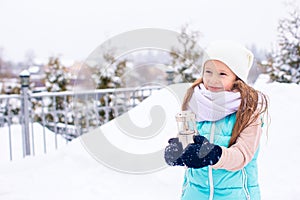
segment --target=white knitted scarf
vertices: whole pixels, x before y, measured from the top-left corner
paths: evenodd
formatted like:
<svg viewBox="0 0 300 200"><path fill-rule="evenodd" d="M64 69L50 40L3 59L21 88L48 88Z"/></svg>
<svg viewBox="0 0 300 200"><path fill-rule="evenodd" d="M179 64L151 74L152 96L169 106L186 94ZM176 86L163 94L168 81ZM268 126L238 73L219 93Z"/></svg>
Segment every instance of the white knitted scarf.
<svg viewBox="0 0 300 200"><path fill-rule="evenodd" d="M228 91L214 92L207 90L203 84L200 84L199 87L197 85L194 89L194 92L189 102L188 107L189 110L196 114L196 121L216 121L221 119L237 111L240 105L241 101L241 97L239 92L232 92Z"/></svg>

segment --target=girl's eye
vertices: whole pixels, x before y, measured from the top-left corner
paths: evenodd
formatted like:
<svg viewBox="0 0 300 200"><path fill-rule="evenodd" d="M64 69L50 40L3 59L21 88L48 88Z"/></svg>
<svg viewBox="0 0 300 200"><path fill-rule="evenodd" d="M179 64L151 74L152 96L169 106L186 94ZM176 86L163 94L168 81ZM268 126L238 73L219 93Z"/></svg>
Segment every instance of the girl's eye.
<svg viewBox="0 0 300 200"><path fill-rule="evenodd" d="M221 76L226 76L228 74L224 73L220 73Z"/></svg>
<svg viewBox="0 0 300 200"><path fill-rule="evenodd" d="M213 73L209 70L206 70L205 73L210 73L208 74Z"/></svg>

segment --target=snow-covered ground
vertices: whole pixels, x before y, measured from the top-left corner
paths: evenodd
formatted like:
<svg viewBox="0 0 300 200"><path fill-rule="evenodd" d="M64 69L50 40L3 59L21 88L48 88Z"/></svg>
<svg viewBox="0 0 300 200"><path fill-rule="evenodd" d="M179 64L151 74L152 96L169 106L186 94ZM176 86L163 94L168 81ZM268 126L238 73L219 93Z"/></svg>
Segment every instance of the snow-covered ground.
<svg viewBox="0 0 300 200"><path fill-rule="evenodd" d="M129 112L126 121L130 118L132 122L127 128L121 119L111 121L97 130L75 140L69 144L54 152L0 164L0 199L10 200L27 199L31 200L50 199L142 199L168 199L172 200L180 198L182 179L184 171L183 167L170 167L164 166L155 172L142 174L123 173L104 166L97 158L91 146L98 143L91 143L100 129L109 142L126 152L146 155L164 148L168 138L176 135L176 124L174 116L179 109L179 99L183 97L180 93L177 100L171 90L164 89L151 96ZM259 159L259 173L262 197L263 200L300 199L300 194L298 187L300 183L300 158L297 154L300 150L300 136L297 130L298 116L300 112L300 87L294 84L264 83L257 83L256 88L267 94L270 100L270 111L271 123L268 129L268 138L265 133L262 138ZM146 130L152 122L151 130L154 130L156 125L161 125L163 129L157 130L157 135L151 135L142 139L122 134L126 130L132 127L136 130ZM152 125L156 118L165 119L157 124ZM136 162L130 161L133 166Z"/></svg>
<svg viewBox="0 0 300 200"><path fill-rule="evenodd" d="M297 154L300 153L300 134L299 130L300 98L300 86L295 84L287 84L274 83L270 84L257 84L257 88L259 89L269 96L270 102L270 106L269 113L271 118L271 122L268 131L268 136L264 135L262 139L259 158L259 174L262 193L262 199L273 200L287 199L292 200L300 199L300 192L299 188L300 184L300 156Z"/></svg>
<svg viewBox="0 0 300 200"><path fill-rule="evenodd" d="M47 128L43 127L40 123L34 123L29 125L29 129L30 147L31 154L38 155L44 154L45 151L48 152L56 150L56 147L59 148L63 146L67 143L65 139L59 135L56 135L51 131ZM10 152L11 152L11 156L13 160L23 160L22 127L19 125L15 124L10 126L10 130L8 127L0 127L0 164L5 163L10 160ZM11 147L10 146L11 142Z"/></svg>

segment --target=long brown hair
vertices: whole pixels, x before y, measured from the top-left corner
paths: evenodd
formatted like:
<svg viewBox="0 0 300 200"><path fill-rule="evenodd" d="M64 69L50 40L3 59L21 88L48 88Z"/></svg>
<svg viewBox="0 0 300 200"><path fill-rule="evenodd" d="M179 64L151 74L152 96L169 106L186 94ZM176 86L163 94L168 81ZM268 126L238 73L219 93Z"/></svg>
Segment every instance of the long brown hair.
<svg viewBox="0 0 300 200"><path fill-rule="evenodd" d="M240 92L241 96L241 103L236 114L236 119L237 119L232 131L232 135L229 143L229 147L233 145L240 134L245 128L257 120L260 115L268 111L268 100L265 94L253 88L238 78L237 79L232 86L232 91ZM182 104L182 110L187 110L188 103L192 96L194 91L194 88L203 82L202 78L197 79L187 91Z"/></svg>

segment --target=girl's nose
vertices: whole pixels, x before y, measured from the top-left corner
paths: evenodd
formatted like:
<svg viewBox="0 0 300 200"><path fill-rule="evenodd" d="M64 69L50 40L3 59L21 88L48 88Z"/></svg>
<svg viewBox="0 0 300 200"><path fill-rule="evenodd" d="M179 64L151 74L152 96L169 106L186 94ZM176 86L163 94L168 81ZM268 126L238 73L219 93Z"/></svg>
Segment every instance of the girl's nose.
<svg viewBox="0 0 300 200"><path fill-rule="evenodd" d="M220 79L218 74L214 74L211 78L211 83L219 83Z"/></svg>

